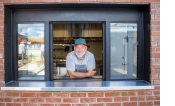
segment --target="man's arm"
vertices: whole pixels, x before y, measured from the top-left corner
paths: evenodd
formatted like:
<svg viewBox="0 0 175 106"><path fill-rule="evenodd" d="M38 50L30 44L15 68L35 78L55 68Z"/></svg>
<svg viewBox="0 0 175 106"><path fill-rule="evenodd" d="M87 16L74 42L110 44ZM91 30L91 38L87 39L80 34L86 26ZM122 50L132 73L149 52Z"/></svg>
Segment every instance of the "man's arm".
<svg viewBox="0 0 175 106"><path fill-rule="evenodd" d="M68 74L70 77L71 78L80 78L91 77L95 75L96 71L92 71L95 69L93 68L92 68L86 72L81 72L69 71L68 69Z"/></svg>

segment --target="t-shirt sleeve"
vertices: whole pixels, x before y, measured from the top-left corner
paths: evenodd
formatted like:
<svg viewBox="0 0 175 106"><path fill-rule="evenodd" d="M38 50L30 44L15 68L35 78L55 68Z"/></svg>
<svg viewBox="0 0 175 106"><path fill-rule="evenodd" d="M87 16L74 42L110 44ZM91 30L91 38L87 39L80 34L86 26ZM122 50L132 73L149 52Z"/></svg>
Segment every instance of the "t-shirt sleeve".
<svg viewBox="0 0 175 106"><path fill-rule="evenodd" d="M73 59L69 56L67 56L66 59L66 70L73 71L75 71L75 65Z"/></svg>
<svg viewBox="0 0 175 106"><path fill-rule="evenodd" d="M90 57L87 64L87 70L90 70L93 66L95 70L96 66L95 68L95 60L94 55Z"/></svg>

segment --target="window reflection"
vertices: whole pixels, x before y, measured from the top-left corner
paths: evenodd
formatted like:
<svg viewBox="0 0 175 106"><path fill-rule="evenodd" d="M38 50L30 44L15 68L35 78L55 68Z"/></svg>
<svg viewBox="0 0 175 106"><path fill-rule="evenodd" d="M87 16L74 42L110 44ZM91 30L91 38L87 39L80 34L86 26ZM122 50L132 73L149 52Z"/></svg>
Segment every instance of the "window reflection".
<svg viewBox="0 0 175 106"><path fill-rule="evenodd" d="M137 77L137 24L133 23L111 23L110 26L110 31L111 39L110 37L111 43L111 71L111 79L136 79Z"/></svg>
<svg viewBox="0 0 175 106"><path fill-rule="evenodd" d="M45 71L44 56L44 24L40 23L41 24L18 24L18 79L21 80L44 80Z"/></svg>

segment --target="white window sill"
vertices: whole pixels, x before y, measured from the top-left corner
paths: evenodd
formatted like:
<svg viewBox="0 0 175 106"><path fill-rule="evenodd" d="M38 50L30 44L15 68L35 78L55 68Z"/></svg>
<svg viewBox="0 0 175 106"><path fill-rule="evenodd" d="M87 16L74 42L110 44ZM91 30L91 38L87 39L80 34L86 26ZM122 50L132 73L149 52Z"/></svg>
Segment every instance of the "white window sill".
<svg viewBox="0 0 175 106"><path fill-rule="evenodd" d="M10 90L35 91L89 91L112 90L132 90L149 89L154 89L154 85L152 85L149 83L145 81L139 80L135 81L62 81L64 82L56 81L13 81L6 84L5 86L1 87L1 90Z"/></svg>

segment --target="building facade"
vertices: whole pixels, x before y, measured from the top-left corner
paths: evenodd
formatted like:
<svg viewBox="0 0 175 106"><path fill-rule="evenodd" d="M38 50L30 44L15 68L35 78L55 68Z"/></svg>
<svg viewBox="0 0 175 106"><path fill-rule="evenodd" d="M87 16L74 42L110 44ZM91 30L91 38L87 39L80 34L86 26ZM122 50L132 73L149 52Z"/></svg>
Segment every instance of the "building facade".
<svg viewBox="0 0 175 106"><path fill-rule="evenodd" d="M8 32L5 27L5 18L10 18L5 16L6 11L5 6L12 5L22 5L29 4L33 5L38 4L42 5L47 4L80 4L78 5L85 4L112 4L123 5L121 4L130 5L134 4L139 5L149 5L150 20L150 40L149 38L150 46L150 66L148 69L150 70L148 80L144 79L153 85L154 85L154 89L123 90L119 90L87 91L34 91L8 90L4 90L0 89L0 106L159 106L160 104L160 0L1 0L0 3L0 88L6 85L9 79L13 80L18 78L7 78L8 72L5 66L6 59L5 56L8 57L7 52L5 54L5 48L7 51L7 47L4 39ZM19 37L21 43L23 40L24 44L26 39L34 45L30 48L38 47L35 45L44 41L38 40L26 38L26 37L22 39L21 35L17 37ZM92 47L91 43L89 43L89 51ZM30 17L29 20L33 18L29 16L25 16L23 17ZM30 59L32 60L34 57L31 55ZM97 26L96 24L95 28L102 28ZM21 19L19 14L17 18ZM48 75L46 79L50 79ZM103 20L102 16L99 18ZM56 26L54 23L51 25ZM11 31L15 27L10 27L12 28ZM60 33L62 33L61 31L57 31ZM70 36L68 34L64 36ZM47 56L50 54L44 54ZM52 33L57 33L56 31ZM67 51L67 48L64 50ZM18 13L18 11L15 12ZM108 77L105 78L108 79ZM99 36L94 36L97 37ZM18 44L20 43L15 43ZM55 54L58 55L60 54ZM53 61L55 60L50 60Z"/></svg>

